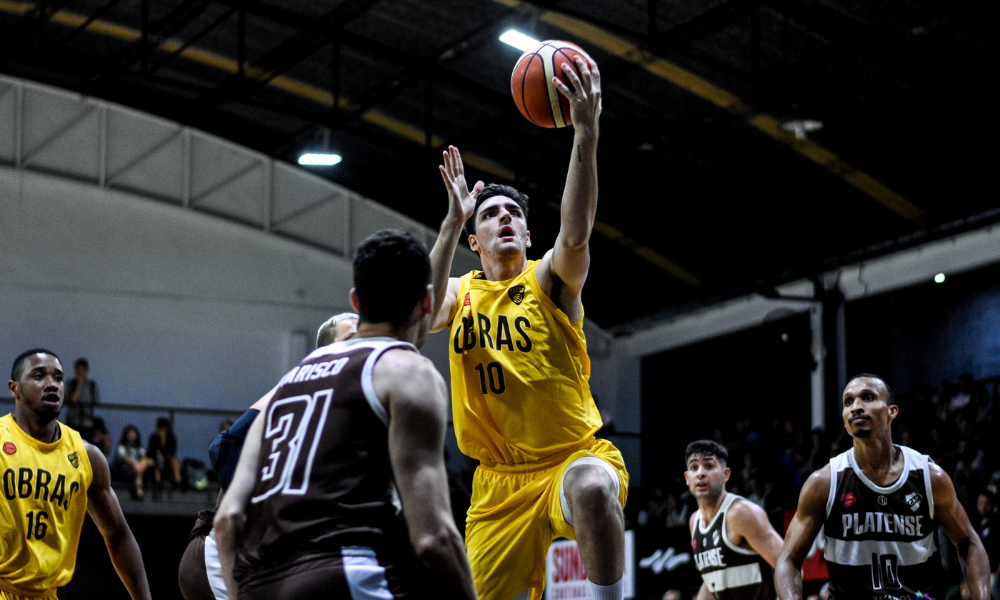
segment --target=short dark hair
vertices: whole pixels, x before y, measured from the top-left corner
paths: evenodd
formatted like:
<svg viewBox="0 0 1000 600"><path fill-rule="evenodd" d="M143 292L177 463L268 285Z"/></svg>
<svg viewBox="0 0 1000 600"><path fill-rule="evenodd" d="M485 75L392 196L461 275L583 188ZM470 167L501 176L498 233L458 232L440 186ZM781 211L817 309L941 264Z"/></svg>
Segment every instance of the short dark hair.
<svg viewBox="0 0 1000 600"><path fill-rule="evenodd" d="M74 368L78 367L83 366L84 368L89 370L89 363L87 359L83 357L81 357L76 360L74 364Z"/></svg>
<svg viewBox="0 0 1000 600"><path fill-rule="evenodd" d="M895 405L895 397L893 391L885 379L878 375L870 373L860 373L848 379L848 383L856 379L863 378L876 379L882 382L886 389L888 394L887 403L889 405Z"/></svg>
<svg viewBox="0 0 1000 600"><path fill-rule="evenodd" d="M358 299L360 321L368 323L389 323L395 327L404 324L431 281L432 271L428 252L423 245L408 232L399 230L382 230L368 237L358 246L353 259L353 272L354 286Z"/></svg>
<svg viewBox="0 0 1000 600"><path fill-rule="evenodd" d="M170 419L162 416L157 419L156 424L156 429L165 428L169 429L167 430L172 432L172 424Z"/></svg>
<svg viewBox="0 0 1000 600"><path fill-rule="evenodd" d="M477 197L475 207L472 215L466 222L464 226L464 231L466 238L476 233L475 221L478 210L483 203L490 198L497 196L504 196L510 198L520 207L525 219L527 220L529 204L529 199L527 195L508 185L492 183L485 186Z"/></svg>
<svg viewBox="0 0 1000 600"><path fill-rule="evenodd" d="M685 465L687 465L691 457L697 455L705 457L714 457L717 461L723 465L727 464L728 458L728 452L724 446L712 440L698 440L688 444L685 453Z"/></svg>
<svg viewBox="0 0 1000 600"><path fill-rule="evenodd" d="M47 354L59 360L59 357L52 351L42 348L33 348L22 353L14 360L11 371L11 379L14 381L19 381L24 374L26 359L35 354Z"/></svg>

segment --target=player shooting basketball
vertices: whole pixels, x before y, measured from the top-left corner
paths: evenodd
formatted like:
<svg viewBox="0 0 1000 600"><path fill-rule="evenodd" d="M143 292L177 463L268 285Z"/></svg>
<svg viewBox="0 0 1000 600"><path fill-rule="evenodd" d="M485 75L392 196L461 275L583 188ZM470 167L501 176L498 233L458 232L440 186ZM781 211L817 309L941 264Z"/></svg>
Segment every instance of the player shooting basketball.
<svg viewBox="0 0 1000 600"><path fill-rule="evenodd" d="M450 326L450 352L454 422L460 450L479 461L467 523L466 544L477 590L483 600L540 599L545 579L544 561L549 543L556 537L576 538L591 587L592 598L623 598L624 549L623 514L628 478L620 453L609 442L593 438L602 423L589 388L590 365L584 336L581 294L590 267L589 243L598 197L596 155L601 104L600 75L595 62L576 59L578 75L568 65L563 69L570 86L553 79L560 93L568 99L576 134L561 206L561 227L554 246L539 260L528 260L527 196L508 186L477 184L469 191L459 150L450 146L440 170L449 194L449 210L431 254L434 269L435 331ZM470 247L481 256L482 270L449 280L450 266L464 225Z"/></svg>

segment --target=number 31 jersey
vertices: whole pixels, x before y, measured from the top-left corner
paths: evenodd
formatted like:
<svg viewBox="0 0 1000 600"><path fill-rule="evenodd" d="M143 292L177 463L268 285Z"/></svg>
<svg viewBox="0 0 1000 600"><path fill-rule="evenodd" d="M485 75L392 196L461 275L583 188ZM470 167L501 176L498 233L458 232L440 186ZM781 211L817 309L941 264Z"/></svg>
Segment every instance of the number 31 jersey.
<svg viewBox="0 0 1000 600"><path fill-rule="evenodd" d="M488 281L480 271L473 271L462 277L457 299L458 309L450 325L450 361L454 422L458 444L463 453L487 464L521 464L569 454L581 447L602 424L589 387L590 363L587 353L582 318L573 323L541 289L534 273L540 261L529 261L524 272L509 281Z"/></svg>
<svg viewBox="0 0 1000 600"><path fill-rule="evenodd" d="M272 400L257 418L264 420L263 439L258 461L255 486L248 506L243 545L239 548L234 574L241 585L263 582L317 560L338 557L343 546L360 546L399 551L409 548L408 536L399 511L399 500L394 487L388 449L388 414L375 394L371 374L377 360L384 352L397 347L417 352L414 346L388 338L361 338L333 344L316 350L283 377Z"/></svg>
<svg viewBox="0 0 1000 600"><path fill-rule="evenodd" d="M935 520L928 457L904 446L895 446L903 452L904 466L900 479L888 487L877 486L867 478L855 460L853 448L831 459L831 484L824 525L825 555L831 582L831 598L838 600L909 600L919 598L944 596L943 571L936 541L937 524Z"/></svg>

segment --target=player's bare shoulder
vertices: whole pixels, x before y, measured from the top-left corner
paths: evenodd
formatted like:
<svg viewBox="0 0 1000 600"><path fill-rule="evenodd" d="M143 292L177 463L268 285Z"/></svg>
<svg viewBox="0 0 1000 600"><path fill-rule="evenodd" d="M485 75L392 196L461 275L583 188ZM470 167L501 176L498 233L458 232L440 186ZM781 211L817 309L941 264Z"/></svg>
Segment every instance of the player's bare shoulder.
<svg viewBox="0 0 1000 600"><path fill-rule="evenodd" d="M445 395L445 382L431 360L417 352L406 348L392 348L380 356L372 371L373 384L377 397L385 405L391 397L395 399L425 397L428 401Z"/></svg>
<svg viewBox="0 0 1000 600"><path fill-rule="evenodd" d="M799 496L799 508L807 508L821 509L824 511L830 491L832 479L832 470L831 466L828 462L825 466L810 474L804 483Z"/></svg>

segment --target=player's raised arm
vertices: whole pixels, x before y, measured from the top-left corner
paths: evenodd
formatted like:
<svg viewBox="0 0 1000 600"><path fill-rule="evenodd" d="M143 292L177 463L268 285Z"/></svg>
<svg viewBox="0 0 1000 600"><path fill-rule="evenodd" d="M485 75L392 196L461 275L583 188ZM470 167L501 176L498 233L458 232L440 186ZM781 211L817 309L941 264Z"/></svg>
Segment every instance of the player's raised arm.
<svg viewBox="0 0 1000 600"><path fill-rule="evenodd" d="M239 543L246 520L246 509L255 486L256 472L262 441L262 436L265 419L259 414L251 426L244 444L232 483L225 493L213 523L223 575L230 598L238 598L238 586L233 573ZM266 413L266 404L261 410Z"/></svg>
<svg viewBox="0 0 1000 600"><path fill-rule="evenodd" d="M800 493L797 510L787 531L782 548L775 565L775 586L779 600L802 600L802 565L825 520L826 506L831 484L831 471L828 465L822 469L813 473L806 481Z"/></svg>
<svg viewBox="0 0 1000 600"><path fill-rule="evenodd" d="M387 352L376 364L373 375L377 397L386 403L390 417L388 443L393 474L400 496L411 543L428 574L428 580L435 592L436 597L462 600L477 598L463 541L454 523L451 511L446 473L443 460L443 446L449 399L444 381L429 360L409 351L398 350Z"/></svg>
<svg viewBox="0 0 1000 600"><path fill-rule="evenodd" d="M108 463L102 452L87 442L86 447L94 477L87 491L88 501L87 510L103 537L114 567L133 600L147 600L151 597L139 547L126 521L116 496L111 487L111 478Z"/></svg>
<svg viewBox="0 0 1000 600"><path fill-rule="evenodd" d="M457 307L458 279L449 277L453 259L465 222L474 215L477 195L482 191L484 185L482 181L478 181L471 192L468 188L461 156L457 148L450 146L443 154L443 163L439 169L449 196L449 209L440 229L438 237L430 253L430 258L433 271L433 319L430 331L437 331L447 326L451 321Z"/></svg>
<svg viewBox="0 0 1000 600"><path fill-rule="evenodd" d="M783 540L770 523L763 508L749 501L742 501L733 505L727 516L727 522L736 536L737 543L740 538L744 539L754 551L762 557L771 567L775 566L782 548Z"/></svg>
<svg viewBox="0 0 1000 600"><path fill-rule="evenodd" d="M549 261L550 272L567 288L566 294L554 299L573 321L575 316L569 312L582 312L582 307L565 306L561 300L569 300L566 304L579 305L579 293L585 282L590 265L589 241L595 219L598 195L597 164L597 147L601 106L600 74L595 61L586 62L578 56L575 61L580 77L567 65L563 67L572 89L554 77L553 84L569 101L574 130L574 143L561 204L561 221L560 230ZM544 263L539 277L546 275Z"/></svg>
<svg viewBox="0 0 1000 600"><path fill-rule="evenodd" d="M949 476L937 464L929 463L934 503L934 519L939 522L951 541L955 546L962 565L966 582L973 600L990 600L990 570L988 557L981 540L975 531L964 509L957 499L953 484Z"/></svg>

